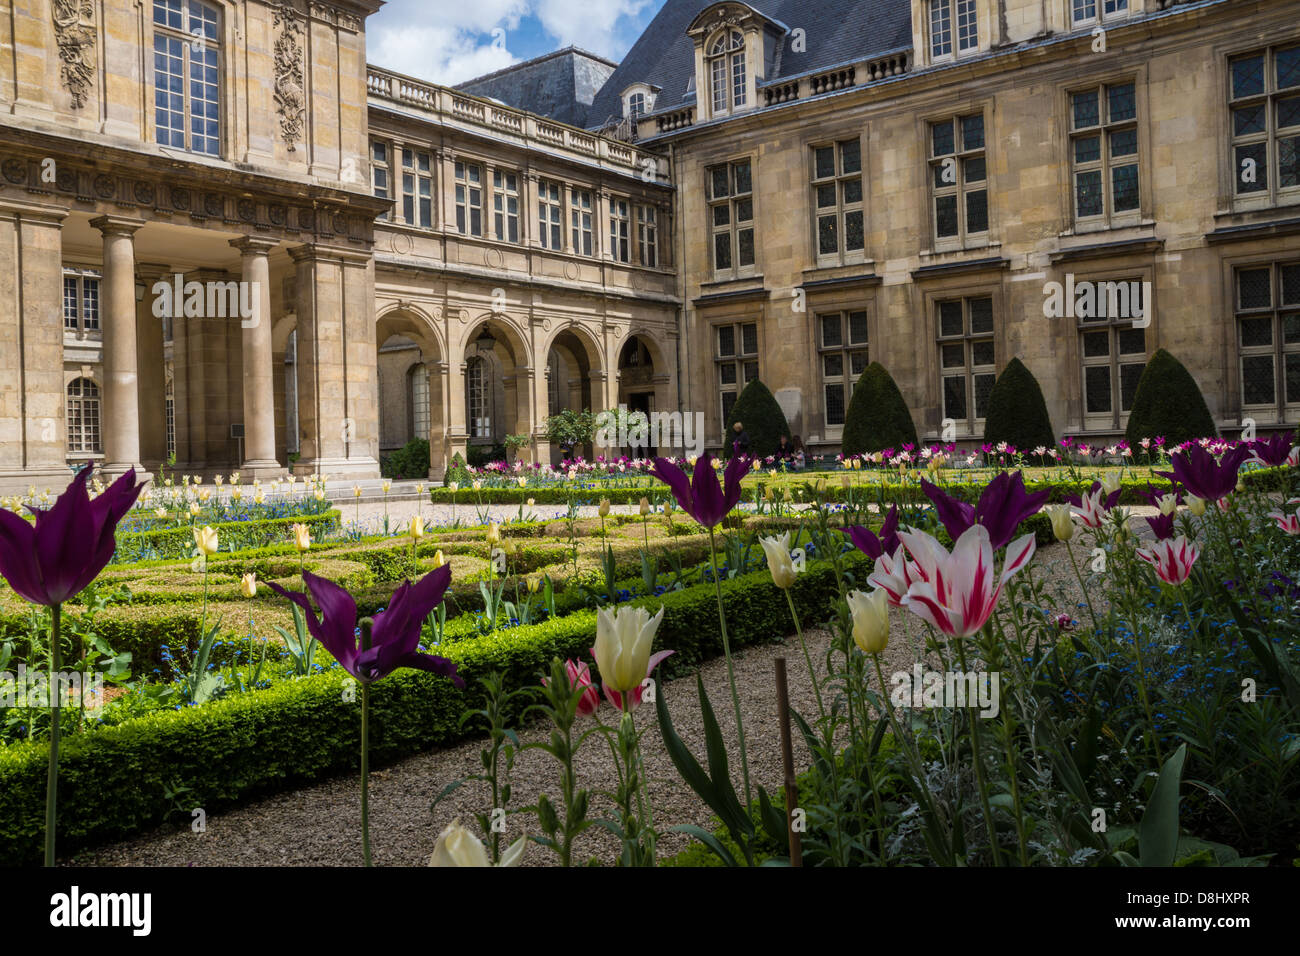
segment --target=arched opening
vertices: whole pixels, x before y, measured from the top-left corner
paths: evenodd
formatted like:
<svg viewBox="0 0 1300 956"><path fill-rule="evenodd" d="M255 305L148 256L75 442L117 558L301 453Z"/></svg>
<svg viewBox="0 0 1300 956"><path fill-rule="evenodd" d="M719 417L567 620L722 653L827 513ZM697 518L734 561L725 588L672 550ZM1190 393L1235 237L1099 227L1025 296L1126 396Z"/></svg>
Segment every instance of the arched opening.
<svg viewBox="0 0 1300 956"><path fill-rule="evenodd" d="M442 351L431 321L421 313L408 309L394 309L382 314L377 323L376 339L378 343L376 368L378 400L377 410L381 464L406 448L401 478L426 477L417 473L408 473L411 442L424 441L429 445L428 476L439 477L444 473L447 456L447 441L443 418L445 368L439 361ZM390 465L386 473L397 474Z"/></svg>
<svg viewBox="0 0 1300 956"><path fill-rule="evenodd" d="M467 463L477 466L514 457L530 459L531 453L527 447L508 454L506 440L510 435L526 435L531 439L533 427L533 380L527 347L519 332L505 319L493 316L471 327L465 340L460 369L464 416L465 456Z"/></svg>
<svg viewBox="0 0 1300 956"><path fill-rule="evenodd" d="M559 331L550 342L547 365L548 415L555 415L567 410L601 412L605 406L602 384L593 373L600 370L599 350L594 340L579 327L575 326ZM591 457L594 450L590 443L578 446L564 446L557 443L551 450L551 464L557 464L564 459L575 456Z"/></svg>

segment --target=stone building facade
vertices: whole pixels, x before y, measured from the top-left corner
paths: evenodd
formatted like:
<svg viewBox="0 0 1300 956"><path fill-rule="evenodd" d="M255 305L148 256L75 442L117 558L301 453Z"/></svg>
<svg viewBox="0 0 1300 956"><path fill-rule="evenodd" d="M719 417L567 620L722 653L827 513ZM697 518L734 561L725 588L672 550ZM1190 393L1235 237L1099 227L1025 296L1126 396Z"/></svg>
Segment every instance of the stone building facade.
<svg viewBox="0 0 1300 956"><path fill-rule="evenodd" d="M30 0L0 0L0 492L63 481L71 464L93 458L111 475L132 465L202 473L378 475L380 456L419 436L430 439L433 478L456 456L486 451L517 435L526 460L555 461L542 424L557 409L614 407L705 414L707 443L720 446L726 410L749 379L762 378L813 451L836 450L850 390L867 361L881 361L896 379L924 437L977 441L992 380L1017 355L1041 381L1056 431L1106 440L1121 433L1144 360L1164 346L1189 366L1223 432L1294 423L1300 416L1300 38L1294 0L723 0L669 0L619 65L569 49L450 90L366 64L365 24L381 0ZM1085 287L1110 304L1088 309Z"/></svg>

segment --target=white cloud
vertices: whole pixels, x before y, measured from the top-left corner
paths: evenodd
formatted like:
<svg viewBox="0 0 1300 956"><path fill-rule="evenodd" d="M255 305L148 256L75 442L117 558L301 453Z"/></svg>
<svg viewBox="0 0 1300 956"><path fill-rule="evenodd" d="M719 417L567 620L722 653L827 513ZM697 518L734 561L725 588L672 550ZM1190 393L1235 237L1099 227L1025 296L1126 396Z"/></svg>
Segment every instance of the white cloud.
<svg viewBox="0 0 1300 956"><path fill-rule="evenodd" d="M576 45L605 56L618 57L626 50L626 44L621 41L618 29L620 19L637 15L649 5L649 0L535 0L534 11L546 30L560 41L560 46Z"/></svg>

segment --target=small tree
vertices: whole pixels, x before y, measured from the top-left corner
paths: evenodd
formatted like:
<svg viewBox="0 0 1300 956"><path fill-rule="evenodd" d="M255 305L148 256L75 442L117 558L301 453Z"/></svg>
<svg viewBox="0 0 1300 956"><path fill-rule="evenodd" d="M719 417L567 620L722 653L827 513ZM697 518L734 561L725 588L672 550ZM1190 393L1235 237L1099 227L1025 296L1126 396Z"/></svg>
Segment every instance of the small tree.
<svg viewBox="0 0 1300 956"><path fill-rule="evenodd" d="M1136 447L1142 438L1164 436L1166 448L1204 437L1217 437L1217 430L1204 398L1193 377L1183 364L1164 349L1159 349L1151 356L1140 378L1127 424L1126 438L1130 446Z"/></svg>
<svg viewBox="0 0 1300 956"><path fill-rule="evenodd" d="M899 449L905 444L919 444L916 429L903 397L892 377L880 363L874 361L865 369L854 388L847 412L842 439L842 452L846 455L856 455L890 448Z"/></svg>
<svg viewBox="0 0 1300 956"><path fill-rule="evenodd" d="M989 395L984 442L995 445L1005 442L1021 452L1031 452L1035 447L1053 448L1055 436L1042 392L1037 380L1019 358L1012 358L996 381Z"/></svg>
<svg viewBox="0 0 1300 956"><path fill-rule="evenodd" d="M727 417L723 453L723 458L729 458L733 451L732 444L735 438L733 427L735 422L741 422L750 439L748 454L755 457L764 457L778 453L780 446L780 437L785 436L788 446L792 438L788 422L782 409L768 388L757 378L750 382L740 394Z"/></svg>
<svg viewBox="0 0 1300 956"><path fill-rule="evenodd" d="M570 409L566 409L547 418L545 424L548 442L560 447L566 456L571 455L575 447L583 446L591 443L596 429L595 416L590 410L577 411Z"/></svg>

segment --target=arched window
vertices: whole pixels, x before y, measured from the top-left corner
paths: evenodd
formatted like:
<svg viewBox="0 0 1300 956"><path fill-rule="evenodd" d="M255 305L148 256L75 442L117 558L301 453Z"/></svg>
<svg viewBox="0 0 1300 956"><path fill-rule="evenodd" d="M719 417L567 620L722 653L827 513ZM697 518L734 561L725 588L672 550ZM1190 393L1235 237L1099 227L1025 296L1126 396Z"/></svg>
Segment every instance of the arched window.
<svg viewBox="0 0 1300 956"><path fill-rule="evenodd" d="M634 121L646 112L646 98L644 93L637 92L631 95L628 100L628 108L629 118Z"/></svg>
<svg viewBox="0 0 1300 956"><path fill-rule="evenodd" d="M74 380L67 385L67 448L68 452L98 453L102 451L100 436L100 400L98 386L90 379L82 377Z"/></svg>
<svg viewBox="0 0 1300 956"><path fill-rule="evenodd" d="M409 373L409 391L411 406L412 438L428 440L430 428L430 401L428 368L424 363L413 367Z"/></svg>
<svg viewBox="0 0 1300 956"><path fill-rule="evenodd" d="M465 373L466 391L466 405L469 435L474 438L488 438L492 437L491 418L491 375L486 361L478 356L468 360Z"/></svg>
<svg viewBox="0 0 1300 956"><path fill-rule="evenodd" d="M158 142L162 145L213 156L220 155L220 86L219 82L220 16L218 7L196 0L153 0L155 115Z"/></svg>
<svg viewBox="0 0 1300 956"><path fill-rule="evenodd" d="M713 114L721 114L745 106L747 102L746 79L746 66L743 34L737 30L730 30L716 37L709 46L708 74L711 81Z"/></svg>

